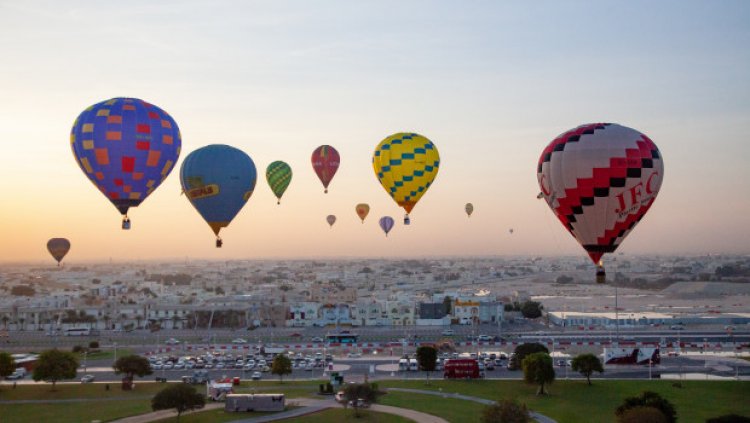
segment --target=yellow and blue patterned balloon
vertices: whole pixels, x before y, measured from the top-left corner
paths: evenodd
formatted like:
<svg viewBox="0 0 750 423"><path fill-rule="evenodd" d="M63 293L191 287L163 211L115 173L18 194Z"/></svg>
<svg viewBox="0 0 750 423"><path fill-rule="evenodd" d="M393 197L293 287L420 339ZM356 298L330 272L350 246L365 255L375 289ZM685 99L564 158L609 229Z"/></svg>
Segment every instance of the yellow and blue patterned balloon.
<svg viewBox="0 0 750 423"><path fill-rule="evenodd" d="M383 187L399 206L405 209L408 215L433 183L438 172L440 161L438 150L432 142L424 136L414 133L397 133L386 138L377 146L373 154L372 163L376 176Z"/></svg>

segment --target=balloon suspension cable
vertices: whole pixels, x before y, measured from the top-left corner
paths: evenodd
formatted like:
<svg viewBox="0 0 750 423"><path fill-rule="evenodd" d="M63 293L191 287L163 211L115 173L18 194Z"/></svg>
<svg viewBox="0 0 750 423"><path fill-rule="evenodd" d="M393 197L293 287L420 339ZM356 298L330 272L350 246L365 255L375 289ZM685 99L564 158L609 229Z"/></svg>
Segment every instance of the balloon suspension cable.
<svg viewBox="0 0 750 423"><path fill-rule="evenodd" d="M131 223L129 218L127 215L123 215L122 225L122 229L125 230L129 230L131 227Z"/></svg>
<svg viewBox="0 0 750 423"><path fill-rule="evenodd" d="M221 248L223 244L223 240L217 235L216 240L216 248Z"/></svg>

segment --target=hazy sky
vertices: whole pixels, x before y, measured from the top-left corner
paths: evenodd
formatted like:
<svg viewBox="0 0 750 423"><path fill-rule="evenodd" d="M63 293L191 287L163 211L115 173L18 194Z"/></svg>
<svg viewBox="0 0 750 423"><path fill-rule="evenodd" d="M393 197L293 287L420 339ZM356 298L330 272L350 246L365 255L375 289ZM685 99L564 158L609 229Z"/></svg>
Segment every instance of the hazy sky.
<svg viewBox="0 0 750 423"><path fill-rule="evenodd" d="M588 122L615 122L643 131L658 145L664 158L665 175L661 193L649 213L619 249L625 253L750 253L750 139L750 1L443 2L439 1L174 1L78 1L0 1L0 191L0 261L50 261L45 246L49 237L68 237L73 245L67 262L184 257L223 258L548 254L585 254L543 201L537 200L536 164L541 150L559 133ZM70 128L77 115L87 106L117 96L138 97L162 107L177 121L183 136L183 156L208 143L226 143L242 149L252 157L261 174L254 195L223 235L224 248L215 249L212 232L180 192L178 167L154 194L130 213L134 229L122 232L119 213L89 182L75 162L69 143ZM385 136L410 130L429 137L441 152L441 168L436 181L414 210L410 227L401 226L402 212L378 183L370 163L373 149ZM311 150L322 144L333 144L342 156L341 166L326 195L310 164ZM265 168L273 160L286 160L295 171L292 183L279 207L263 176ZM398 223L387 239L378 228L377 219L391 214ZM353 209L361 201L373 208L365 224L361 224ZM463 210L465 202L474 202L475 214L468 220ZM329 213L339 217L331 230L324 220Z"/></svg>

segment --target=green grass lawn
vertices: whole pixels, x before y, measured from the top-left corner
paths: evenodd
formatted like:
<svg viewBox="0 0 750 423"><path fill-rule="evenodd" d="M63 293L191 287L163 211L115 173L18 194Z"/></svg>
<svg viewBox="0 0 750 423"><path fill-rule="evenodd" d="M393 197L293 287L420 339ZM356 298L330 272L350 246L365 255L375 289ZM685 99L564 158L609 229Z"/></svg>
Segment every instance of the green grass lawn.
<svg viewBox="0 0 750 423"><path fill-rule="evenodd" d="M536 387L516 380L451 381L437 380L428 386L423 380L409 381L378 381L380 388L396 387L431 390L441 389L444 394L459 393L492 400L514 398L528 405L530 409L545 414L561 423L609 422L614 420L614 410L626 397L637 395L647 389L659 393L675 405L680 423L703 422L708 418L731 413L750 416L750 382L728 381L682 381L682 388L674 387L672 381L661 380L649 381L626 381L596 380L590 388L584 381L560 380L550 386L550 395L542 397L535 396ZM150 398L168 384L136 382L135 391L121 391L118 383L111 383L109 392L100 384L72 384L58 385L57 391L51 392L51 384L19 385L14 389L9 385L3 385L0 391L0 419L3 423L35 421L64 422L86 422L94 419L109 420L150 411ZM454 422L477 421L484 405L457 399L399 392L393 392L380 398L383 404L412 409L439 416ZM314 381L278 382L265 381L261 382L244 382L236 391L240 393L259 392L277 392L286 394L289 399L304 397L317 397L318 383ZM116 400L67 403L2 404L1 401L18 400L86 399L116 398ZM301 421L339 421L346 413L334 410L330 413L343 413L336 416L320 413ZM401 421L372 413L371 420L360 419L355 421ZM224 421L218 411L205 411L218 420L196 420L201 421Z"/></svg>
<svg viewBox="0 0 750 423"><path fill-rule="evenodd" d="M106 421L129 416L151 412L150 399L140 400L121 400L90 402L46 404L0 404L0 421L7 423L48 422L61 423L73 423L90 422L94 420Z"/></svg>
<svg viewBox="0 0 750 423"><path fill-rule="evenodd" d="M98 398L123 397L123 399L145 397L151 398L155 394L170 384L152 383L139 383L136 378L136 386L134 390L124 391L120 389L120 383L109 383L110 389L106 391L104 383L93 383L83 384L79 383L63 384L57 384L56 390L52 391L52 384L48 383L31 385L27 384L20 384L15 388L8 384L0 385L0 401L17 400L50 400L84 398Z"/></svg>
<svg viewBox="0 0 750 423"><path fill-rule="evenodd" d="M682 381L682 388L674 388L671 381L603 381L599 380L590 387L583 381L557 381L551 386L550 395L542 397L535 396L536 387L517 381L433 381L431 386L427 386L424 381L380 381L380 387L398 387L435 390L442 388L444 393L452 393L456 392L488 399L513 398L527 404L530 409L545 414L561 423L605 422L613 421L615 408L620 405L625 397L637 395L645 390L651 390L660 394L674 404L680 422L703 422L708 418L731 413L750 416L750 382L726 381ZM407 402L413 409L437 415L438 408L416 408L430 403L429 399ZM399 393L389 400L386 396L382 398L383 403L404 401ZM453 419L448 415L439 415L451 421L462 421ZM436 398L435 405L444 400ZM468 406L462 406L470 413Z"/></svg>
<svg viewBox="0 0 750 423"><path fill-rule="evenodd" d="M442 398L430 395L422 395L403 392L392 392L379 398L378 403L385 405L411 409L441 417L451 422L478 422L485 406L478 403L458 399L446 398Z"/></svg>
<svg viewBox="0 0 750 423"><path fill-rule="evenodd" d="M181 416L178 423L218 423L234 421L241 419L257 417L274 413L262 412L245 412L241 413L225 412L223 408L204 411L200 411ZM178 421L176 417L154 421L154 423L177 423Z"/></svg>
<svg viewBox="0 0 750 423"><path fill-rule="evenodd" d="M380 413L369 410L361 410L359 418L354 417L354 413L351 409L347 410L340 408L332 408L323 411L296 418L281 420L285 423L319 423L342 422L371 423L408 423L413 421L403 417L385 413Z"/></svg>
<svg viewBox="0 0 750 423"><path fill-rule="evenodd" d="M86 356L87 360L112 359L114 362L114 350L109 349L107 350L102 350L94 352L89 352ZM117 348L117 358L122 357L133 354L133 351L131 349L123 348ZM80 364L84 362L84 354L79 354L78 356Z"/></svg>

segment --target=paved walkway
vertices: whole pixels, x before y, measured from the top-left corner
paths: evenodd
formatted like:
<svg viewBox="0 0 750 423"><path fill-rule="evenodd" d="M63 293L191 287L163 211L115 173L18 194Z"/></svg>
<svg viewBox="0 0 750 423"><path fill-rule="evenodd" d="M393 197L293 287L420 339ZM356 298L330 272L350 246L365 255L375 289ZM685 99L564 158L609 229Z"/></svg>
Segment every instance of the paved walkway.
<svg viewBox="0 0 750 423"><path fill-rule="evenodd" d="M456 393L449 393L437 391L400 388L387 388L387 391L407 392L412 393L429 395L440 396L444 398L451 398L471 401L486 405L491 405L495 403L495 401ZM530 413L533 419L540 423L556 423L556 421L539 413L531 411Z"/></svg>
<svg viewBox="0 0 750 423"><path fill-rule="evenodd" d="M113 423L146 423L177 416L177 412L172 410L163 410L159 411L133 416L111 421ZM196 412L220 408L224 408L224 403L207 403L203 409L183 413L182 416Z"/></svg>

